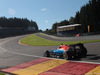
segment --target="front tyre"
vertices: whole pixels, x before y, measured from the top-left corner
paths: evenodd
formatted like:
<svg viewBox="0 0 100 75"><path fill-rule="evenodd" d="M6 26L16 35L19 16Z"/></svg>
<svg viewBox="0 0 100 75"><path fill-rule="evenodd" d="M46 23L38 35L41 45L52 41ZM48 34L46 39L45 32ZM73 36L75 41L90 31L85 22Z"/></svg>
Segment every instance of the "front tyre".
<svg viewBox="0 0 100 75"><path fill-rule="evenodd" d="M63 55L64 59L68 60L68 56L66 52L64 52Z"/></svg>
<svg viewBox="0 0 100 75"><path fill-rule="evenodd" d="M44 57L50 57L50 53L47 49L44 53Z"/></svg>
<svg viewBox="0 0 100 75"><path fill-rule="evenodd" d="M72 59L72 55L68 52L64 52L63 55L64 59L68 60Z"/></svg>

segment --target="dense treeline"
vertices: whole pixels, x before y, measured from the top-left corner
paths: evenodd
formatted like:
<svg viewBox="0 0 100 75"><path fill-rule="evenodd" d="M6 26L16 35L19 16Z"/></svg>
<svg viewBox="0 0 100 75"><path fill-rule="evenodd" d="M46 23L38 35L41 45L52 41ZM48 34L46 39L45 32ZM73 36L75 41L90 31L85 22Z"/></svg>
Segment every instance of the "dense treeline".
<svg viewBox="0 0 100 75"><path fill-rule="evenodd" d="M89 25L91 29L91 32L95 32L100 31L100 0L89 0L89 3L81 7L80 11L77 12L74 19L74 23L78 23L82 24L82 32L87 32L87 26Z"/></svg>
<svg viewBox="0 0 100 75"><path fill-rule="evenodd" d="M15 18L17 17L12 18L0 17L0 37L5 37L12 36L25 34L30 33L37 32L38 31L38 27L36 23L37 22L35 22L31 20L31 21L26 18ZM32 29L33 26L33 31Z"/></svg>
<svg viewBox="0 0 100 75"><path fill-rule="evenodd" d="M37 26L36 22L32 21L33 20L30 21L26 18L15 18L17 17L12 18L0 17L0 27L3 28L25 28L23 29L30 27L28 26L32 26L36 28L36 30L38 30L38 26Z"/></svg>
<svg viewBox="0 0 100 75"><path fill-rule="evenodd" d="M87 28L89 24L90 28L91 33L92 32L96 32L100 31L100 0L90 0L88 1L90 2L85 5L81 7L80 11L76 12L76 13L75 17L70 17L70 19L69 20L65 20L58 23L57 22L52 25L52 29L45 31L48 32L49 30L49 33L56 33L56 30L58 26L60 26L72 24L82 24L82 28L81 29L82 33L87 33L88 32L88 28Z"/></svg>

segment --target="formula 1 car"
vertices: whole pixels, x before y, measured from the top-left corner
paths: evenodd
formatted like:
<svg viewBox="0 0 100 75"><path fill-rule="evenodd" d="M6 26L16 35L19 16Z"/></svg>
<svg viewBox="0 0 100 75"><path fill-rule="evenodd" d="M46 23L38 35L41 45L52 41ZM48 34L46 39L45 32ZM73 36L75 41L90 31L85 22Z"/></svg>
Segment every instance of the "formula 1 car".
<svg viewBox="0 0 100 75"><path fill-rule="evenodd" d="M87 50L82 43L76 43L78 44L66 45L61 44L57 49L47 50L44 52L44 56L47 57L56 57L63 58L67 60L69 59L69 60L73 58L78 57L85 56L87 54Z"/></svg>

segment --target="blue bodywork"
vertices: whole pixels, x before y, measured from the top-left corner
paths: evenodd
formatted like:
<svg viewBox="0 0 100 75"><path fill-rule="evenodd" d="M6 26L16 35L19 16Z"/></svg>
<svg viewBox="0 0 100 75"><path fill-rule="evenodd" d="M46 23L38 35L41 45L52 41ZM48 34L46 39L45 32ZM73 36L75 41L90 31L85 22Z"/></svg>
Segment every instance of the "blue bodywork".
<svg viewBox="0 0 100 75"><path fill-rule="evenodd" d="M51 54L56 55L64 55L62 54L66 51L65 50L59 49L54 50L54 49L50 51Z"/></svg>

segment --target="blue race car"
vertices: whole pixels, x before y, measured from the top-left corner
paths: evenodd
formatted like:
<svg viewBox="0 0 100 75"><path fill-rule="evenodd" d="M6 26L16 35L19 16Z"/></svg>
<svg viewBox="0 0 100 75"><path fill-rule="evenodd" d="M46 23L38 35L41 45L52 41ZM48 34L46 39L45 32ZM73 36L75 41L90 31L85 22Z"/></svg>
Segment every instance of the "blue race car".
<svg viewBox="0 0 100 75"><path fill-rule="evenodd" d="M67 59L71 59L77 57L77 56L80 57L87 54L87 50L84 46L84 45L80 43L76 43L78 44L66 45L61 44L57 49L47 50L44 52L44 56L47 57L54 57L65 58L67 61Z"/></svg>

